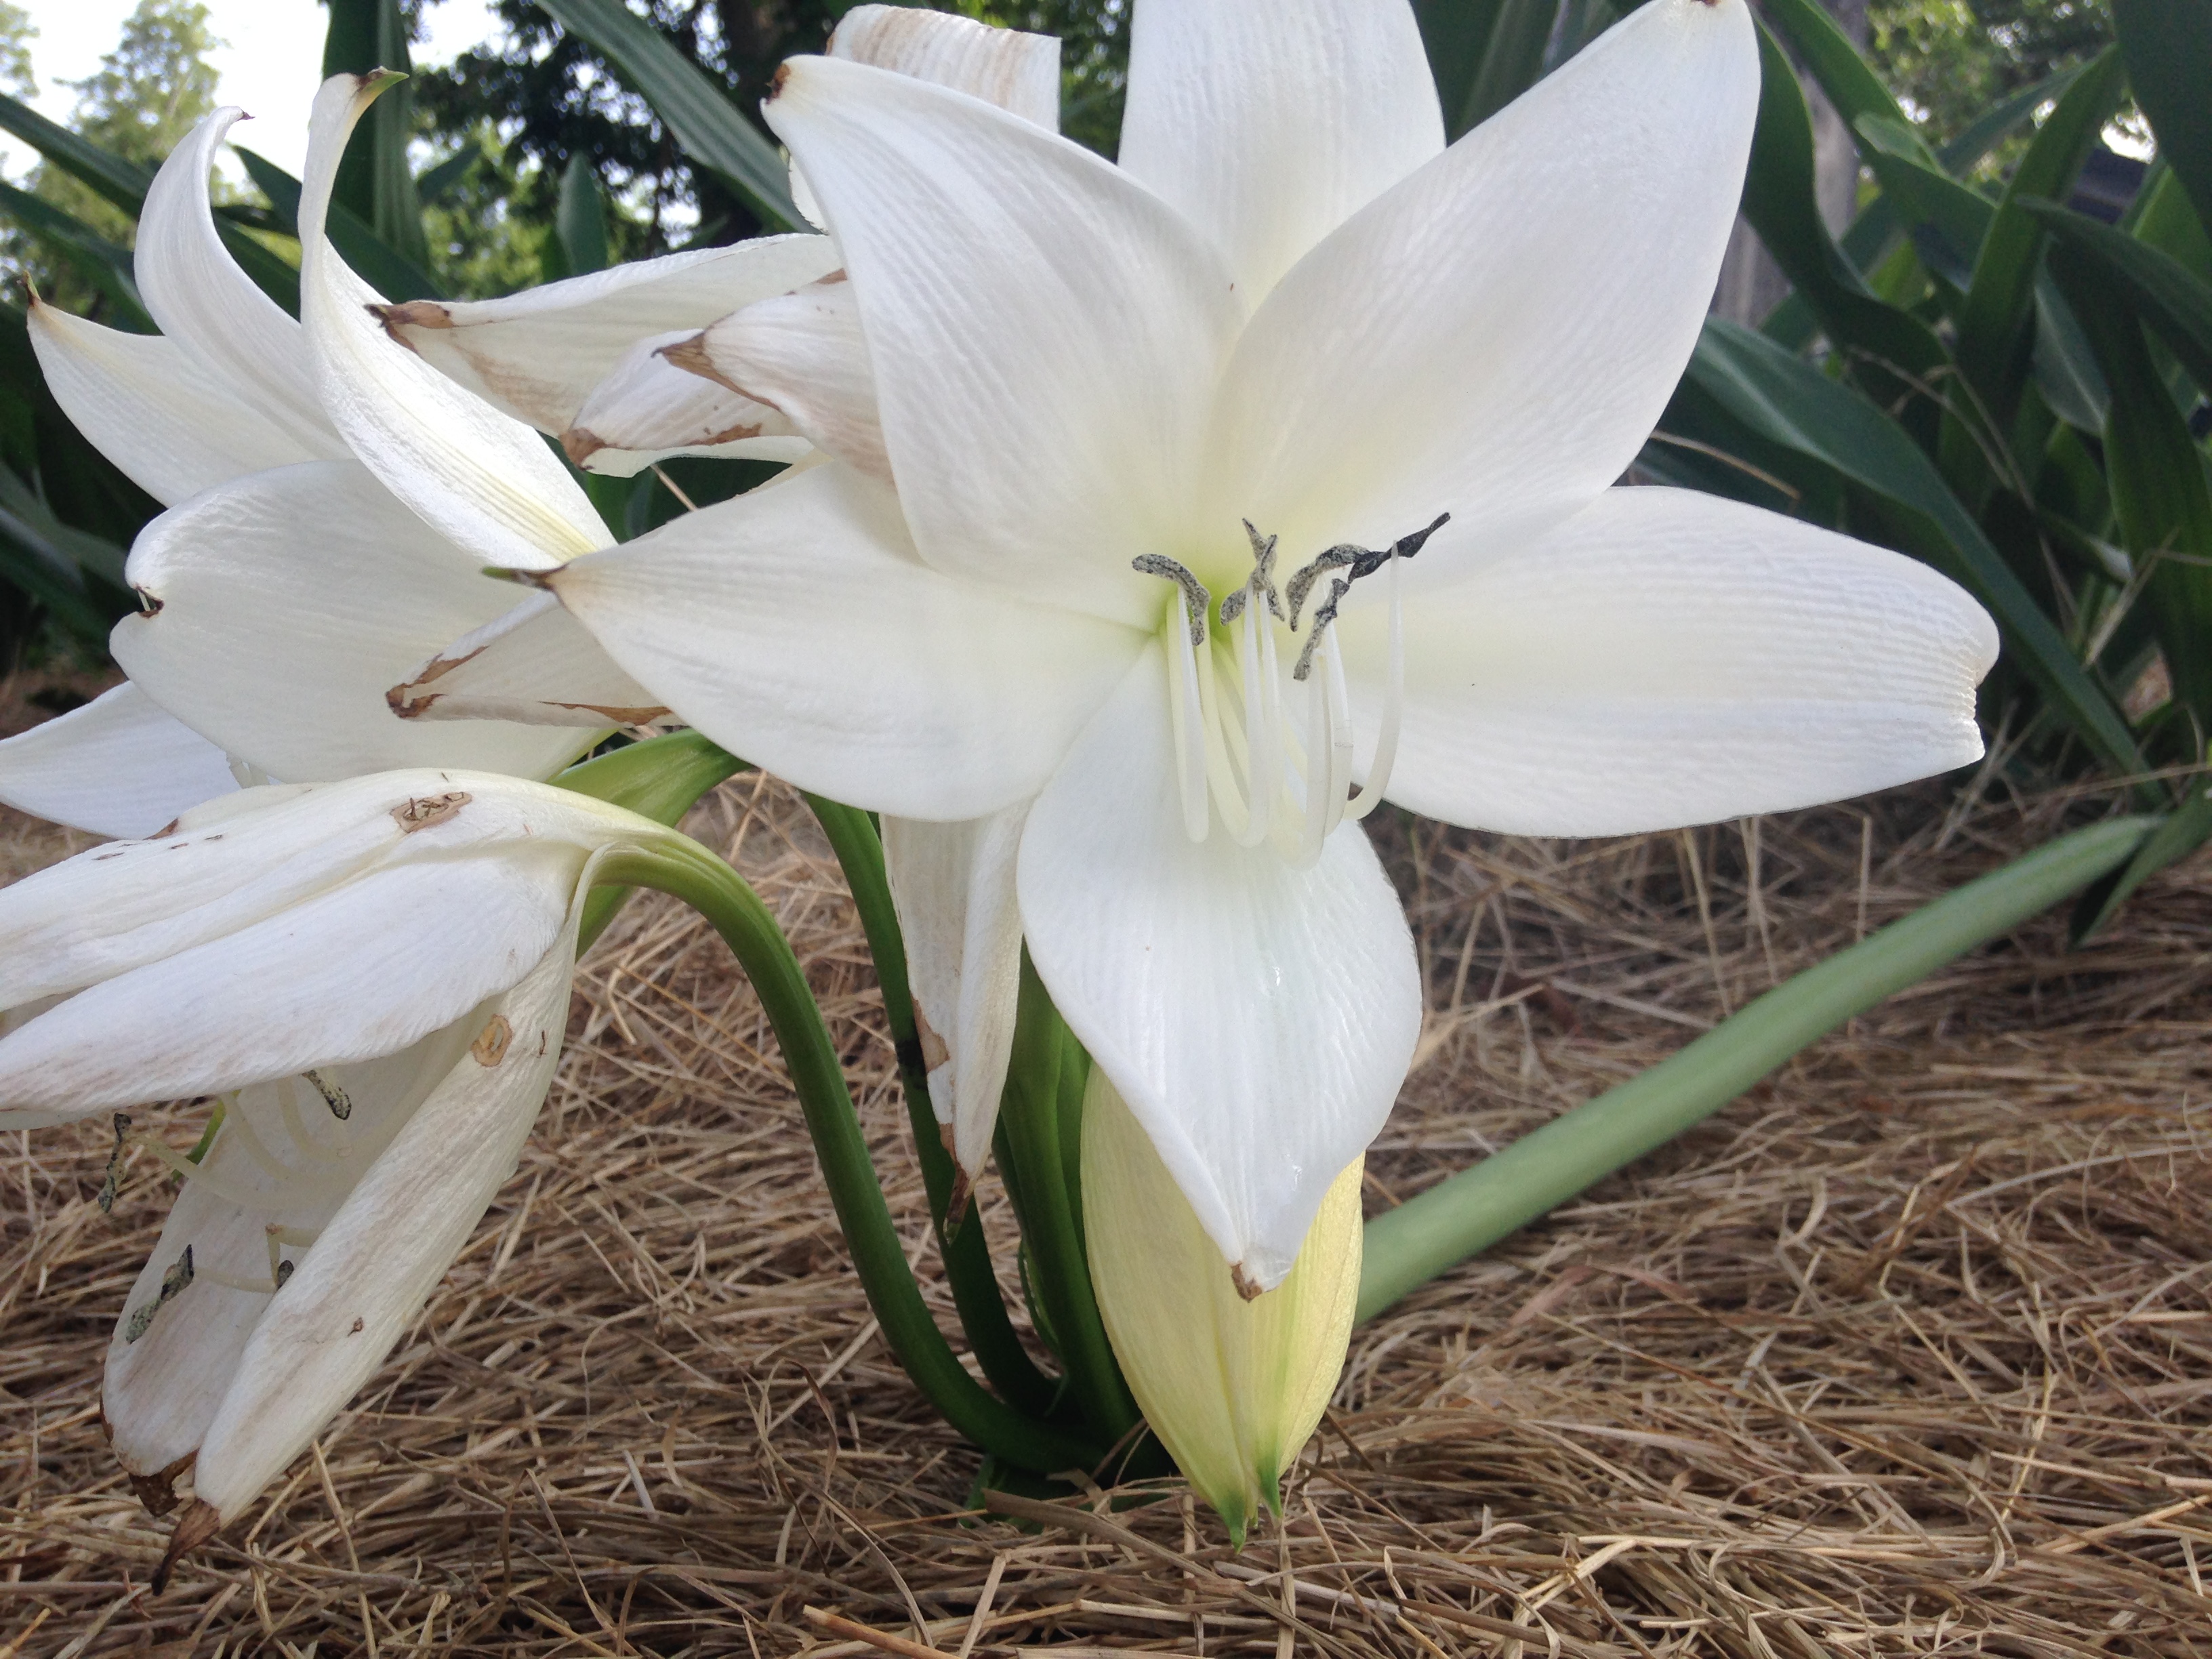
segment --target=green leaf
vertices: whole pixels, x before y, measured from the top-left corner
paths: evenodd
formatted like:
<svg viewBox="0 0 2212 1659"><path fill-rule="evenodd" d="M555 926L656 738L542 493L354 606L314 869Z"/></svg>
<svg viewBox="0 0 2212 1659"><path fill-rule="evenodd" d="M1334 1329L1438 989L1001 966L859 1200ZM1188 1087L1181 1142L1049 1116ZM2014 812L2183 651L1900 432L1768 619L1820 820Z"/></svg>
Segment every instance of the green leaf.
<svg viewBox="0 0 2212 1659"><path fill-rule="evenodd" d="M2212 229L2212 0L2113 0L2112 11L2135 96L2154 130L2160 155L2172 166L2195 204L2200 222ZM2057 191L2037 191L2033 193L2057 198Z"/></svg>
<svg viewBox="0 0 2212 1659"><path fill-rule="evenodd" d="M404 82L386 90L368 110L352 134L334 181L333 200L350 210L380 241L413 264L427 264L428 258L419 201L407 154L414 127L411 87ZM379 69L410 74L409 26L396 0L327 0L330 14L322 68L324 78L342 74L365 76Z"/></svg>
<svg viewBox="0 0 2212 1659"><path fill-rule="evenodd" d="M57 523L11 470L0 469L0 577L45 607L54 622L79 640L94 646L104 645L112 619L87 595L82 574L74 558L46 532ZM9 509L27 501L33 510L26 515Z"/></svg>
<svg viewBox="0 0 2212 1659"><path fill-rule="evenodd" d="M2143 769L2125 721L2070 651L2066 641L1905 429L1872 403L1762 335L1718 318L1708 319L1687 372L1687 380L1768 441L1819 462L1890 507L1919 532L1907 548L1959 580L1992 612L2011 649L2015 664L2039 686L2080 735L2108 764L2130 775Z"/></svg>
<svg viewBox="0 0 2212 1659"><path fill-rule="evenodd" d="M1996 431L2008 430L2028 369L2033 333L2035 282L2044 237L2042 222L2023 204L2027 198L2062 199L2069 194L2090 148L2117 108L2126 82L2117 49L2107 49L2074 82L2038 133L2012 179L1983 244L1958 321L1956 362ZM1980 453L1956 416L1946 422L1943 456L1946 474L1956 480L1980 476Z"/></svg>
<svg viewBox="0 0 2212 1659"><path fill-rule="evenodd" d="M580 151L572 155L561 178L556 210L556 229L562 247L569 276L583 275L604 270L610 264L609 234L606 205L596 171L587 155Z"/></svg>
<svg viewBox="0 0 2212 1659"><path fill-rule="evenodd" d="M1795 72L1774 37L1761 25L1762 89L1742 210L1831 339L1869 361L1867 371L1885 403L1908 393L1910 386L1881 365L1915 376L1928 374L1946 362L1944 349L1923 323L1875 296L1838 248L1820 216L1816 196L1814 142L1810 112Z"/></svg>
<svg viewBox="0 0 2212 1659"><path fill-rule="evenodd" d="M433 204L441 200L449 191L457 187L484 157L483 151L473 142L469 142L453 155L429 168L416 181L418 200L426 204Z"/></svg>
<svg viewBox="0 0 2212 1659"><path fill-rule="evenodd" d="M356 215L334 201L327 215L326 228L331 243L357 274L392 301L442 296L442 288L428 272L382 241ZM251 180L268 199L285 233L297 237L297 216L302 187L299 180L276 165L243 146L233 145Z"/></svg>
<svg viewBox="0 0 2212 1659"><path fill-rule="evenodd" d="M2171 256L2110 226L2049 202L2027 201L2021 204L2040 219L2056 240L2073 252L2081 263L2080 282L2100 291L2099 304L2124 303L2157 332L2209 397L2212 395L2212 289Z"/></svg>
<svg viewBox="0 0 2212 1659"><path fill-rule="evenodd" d="M690 159L713 170L747 199L771 229L805 228L790 198L787 166L774 143L751 124L708 76L620 0L538 0L540 6L566 30L584 40L603 54L628 86L645 99Z"/></svg>
<svg viewBox="0 0 2212 1659"><path fill-rule="evenodd" d="M64 257L105 295L116 312L110 320L136 332L153 332L155 329L136 286L131 252L109 241L65 211L37 197L0 181L0 212Z"/></svg>
<svg viewBox="0 0 2212 1659"><path fill-rule="evenodd" d="M0 94L0 129L15 135L64 172L79 179L112 204L136 216L154 177L151 170L139 164L116 157L52 122L15 98Z"/></svg>
<svg viewBox="0 0 2212 1659"><path fill-rule="evenodd" d="M1558 0L1416 0L1416 13L1443 107L1448 139L1457 138L1526 90L1543 73L1545 49L1559 12Z"/></svg>
<svg viewBox="0 0 2212 1659"><path fill-rule="evenodd" d="M2044 105L2061 98L2087 65L2076 64L2057 70L2041 82L2015 94L1984 113L1938 152L1936 160L1944 171L1954 175L1963 173L1978 163Z"/></svg>
<svg viewBox="0 0 2212 1659"><path fill-rule="evenodd" d="M2126 308L2108 303L2101 269L2070 245L2052 250L2052 276L2069 298L2112 394L2104 436L2106 469L2122 544L2140 565L2150 562L2143 592L2178 700L2195 714L2200 733L2212 732L2212 487L2206 460L2154 362L2141 325Z"/></svg>
<svg viewBox="0 0 2212 1659"><path fill-rule="evenodd" d="M1765 0L1763 16L1789 43L1848 126L1857 131L1859 122L1870 118L1883 120L1911 135L1911 143L1927 161L1933 162L1905 113L1855 46L1826 10L1811 0Z"/></svg>
<svg viewBox="0 0 2212 1659"><path fill-rule="evenodd" d="M1986 198L1939 170L1914 132L1901 122L1882 116L1863 115L1856 122L1862 155L1875 175L1893 212L1914 234L1915 246L1929 270L1960 292L1971 282L1973 265L1997 209Z"/></svg>
<svg viewBox="0 0 2212 1659"><path fill-rule="evenodd" d="M2118 871L2094 884L2083 893L2072 915L2069 929L2072 943L2079 945L2100 931L2123 904L2150 876L2190 854L2212 836L2212 793L2201 777L2192 781L2189 795L2179 807L2162 819L2131 859Z"/></svg>

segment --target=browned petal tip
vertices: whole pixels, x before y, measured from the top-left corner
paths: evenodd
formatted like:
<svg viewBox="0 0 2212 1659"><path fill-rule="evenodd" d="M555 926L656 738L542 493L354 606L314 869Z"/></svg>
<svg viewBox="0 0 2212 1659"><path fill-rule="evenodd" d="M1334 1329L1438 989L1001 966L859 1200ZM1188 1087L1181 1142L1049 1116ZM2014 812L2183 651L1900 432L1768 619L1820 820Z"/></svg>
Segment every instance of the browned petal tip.
<svg viewBox="0 0 2212 1659"><path fill-rule="evenodd" d="M787 62L779 65L772 79L768 101L772 101L781 94L785 88L791 72L791 65Z"/></svg>
<svg viewBox="0 0 2212 1659"><path fill-rule="evenodd" d="M655 353L672 366L709 380L742 396L749 395L716 368L705 344L705 335L703 331L660 349Z"/></svg>
<svg viewBox="0 0 2212 1659"><path fill-rule="evenodd" d="M438 693L417 697L414 693L415 681L389 687L384 696L388 708L395 716L402 720L411 720L420 717L438 700Z"/></svg>
<svg viewBox="0 0 2212 1659"><path fill-rule="evenodd" d="M955 1179L948 1197L945 1213L948 1231L956 1231L959 1223L964 1218L973 1195L973 1184L967 1171L956 1166Z"/></svg>
<svg viewBox="0 0 2212 1659"><path fill-rule="evenodd" d="M210 1504L197 1498L179 1518L152 1581L152 1589L157 1595L166 1590L175 1567L184 1556L209 1540L219 1531L223 1521L218 1511Z"/></svg>
<svg viewBox="0 0 2212 1659"><path fill-rule="evenodd" d="M162 1468L147 1475L125 1469L126 1476L136 1495L149 1513L157 1517L167 1515L180 1500L173 1483L195 1461L197 1450L184 1455Z"/></svg>
<svg viewBox="0 0 2212 1659"><path fill-rule="evenodd" d="M608 447L607 441L588 429L573 426L562 432L558 441L564 453L573 464L580 467L590 456Z"/></svg>
<svg viewBox="0 0 2212 1659"><path fill-rule="evenodd" d="M454 325L449 311L442 305L430 301L414 301L390 305L369 304L364 308L380 319L390 337L412 349L412 343L401 331L406 327L450 331Z"/></svg>
<svg viewBox="0 0 2212 1659"><path fill-rule="evenodd" d="M1231 1267L1231 1273L1233 1285L1240 1298L1249 1303L1255 1300L1264 1293L1264 1288L1248 1276L1242 1263Z"/></svg>

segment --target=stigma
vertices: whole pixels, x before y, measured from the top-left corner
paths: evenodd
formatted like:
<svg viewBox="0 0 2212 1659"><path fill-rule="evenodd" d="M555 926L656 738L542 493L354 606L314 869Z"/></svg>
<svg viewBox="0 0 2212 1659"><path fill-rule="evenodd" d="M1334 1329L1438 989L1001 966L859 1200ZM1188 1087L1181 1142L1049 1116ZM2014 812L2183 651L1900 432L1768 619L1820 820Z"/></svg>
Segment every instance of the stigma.
<svg viewBox="0 0 2212 1659"><path fill-rule="evenodd" d="M1400 567L1450 519L1446 514L1381 550L1341 544L1314 556L1277 587L1277 538L1243 523L1253 556L1250 573L1215 609L1211 592L1190 569L1164 555L1144 555L1132 562L1137 571L1172 581L1179 591L1161 629L1167 662L1176 770L1185 830L1194 843L1206 840L1217 813L1224 830L1242 847L1271 846L1291 865L1304 868L1317 860L1328 836L1346 818L1363 818L1382 799L1395 757L1404 701L1404 638ZM1340 604L1356 582L1380 574L1388 589L1388 665L1376 744L1364 785L1353 792L1354 729L1335 627ZM1278 648L1278 624L1298 647L1287 677ZM1328 589L1306 615L1308 602L1325 580Z"/></svg>

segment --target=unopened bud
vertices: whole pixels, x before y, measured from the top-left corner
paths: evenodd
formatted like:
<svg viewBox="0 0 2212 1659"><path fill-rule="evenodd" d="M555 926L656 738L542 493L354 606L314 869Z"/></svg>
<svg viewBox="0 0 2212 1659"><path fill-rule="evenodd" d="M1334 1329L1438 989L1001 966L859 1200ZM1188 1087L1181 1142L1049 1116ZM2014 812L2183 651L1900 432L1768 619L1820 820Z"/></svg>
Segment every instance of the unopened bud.
<svg viewBox="0 0 2212 1659"><path fill-rule="evenodd" d="M1090 1267L1099 1306L1115 1352L1150 1426L1240 1545L1260 1506L1279 1513L1281 1477L1316 1427L1345 1363L1361 1264L1360 1161L1355 1161L1331 1185L1290 1274L1276 1287L1248 1300L1141 1127L1100 1067L1093 1066L1084 1106L1081 1176Z"/></svg>

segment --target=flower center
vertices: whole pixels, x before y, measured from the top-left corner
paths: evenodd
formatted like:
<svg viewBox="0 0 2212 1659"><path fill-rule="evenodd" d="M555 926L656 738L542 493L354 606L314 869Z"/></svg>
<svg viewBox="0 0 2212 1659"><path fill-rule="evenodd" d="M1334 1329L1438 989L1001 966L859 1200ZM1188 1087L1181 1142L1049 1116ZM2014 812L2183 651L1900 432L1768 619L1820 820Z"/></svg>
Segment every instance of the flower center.
<svg viewBox="0 0 2212 1659"><path fill-rule="evenodd" d="M1347 817L1364 817L1382 797L1395 759L1404 694L1403 624L1398 562L1416 554L1449 514L1381 550L1331 547L1298 569L1279 592L1273 576L1278 540L1244 523L1254 557L1250 575L1214 610L1210 592L1188 568L1164 555L1141 555L1132 568L1176 583L1182 592L1163 623L1177 775L1186 830L1194 842L1205 841L1217 810L1228 833L1243 847L1272 843L1281 856L1301 868L1316 862L1328 835ZM1339 605L1355 582L1380 572L1386 577L1389 611L1386 690L1373 763L1355 799L1351 791L1355 738L1335 628ZM1286 683L1276 648L1278 623L1300 647ZM1299 629L1307 601L1325 577L1329 589ZM1302 720L1294 720L1290 704L1302 695Z"/></svg>

